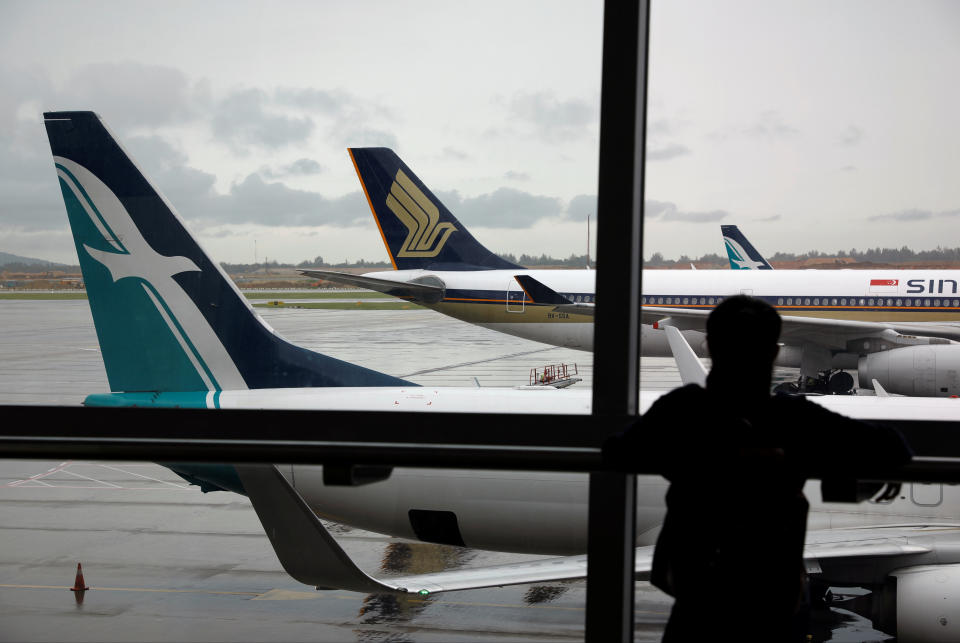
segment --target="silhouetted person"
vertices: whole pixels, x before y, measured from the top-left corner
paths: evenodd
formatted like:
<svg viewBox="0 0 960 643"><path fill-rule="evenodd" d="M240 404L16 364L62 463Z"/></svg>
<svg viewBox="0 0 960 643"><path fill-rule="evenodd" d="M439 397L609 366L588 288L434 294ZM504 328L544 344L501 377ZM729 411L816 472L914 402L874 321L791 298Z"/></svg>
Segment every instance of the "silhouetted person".
<svg viewBox="0 0 960 643"><path fill-rule="evenodd" d="M796 616L806 582L803 555L808 504L802 490L807 478L834 466L848 467L867 462L886 467L905 463L912 455L896 430L870 425L833 413L801 397L770 396L771 379L781 324L778 313L762 300L735 295L718 304L707 320L707 340L712 363L705 388L691 384L660 397L634 428L610 439L603 449L608 462L625 470L658 471L671 482L666 496L667 514L655 548L651 582L676 598L663 641L706 641L722 637L737 641L788 641L797 640Z"/></svg>

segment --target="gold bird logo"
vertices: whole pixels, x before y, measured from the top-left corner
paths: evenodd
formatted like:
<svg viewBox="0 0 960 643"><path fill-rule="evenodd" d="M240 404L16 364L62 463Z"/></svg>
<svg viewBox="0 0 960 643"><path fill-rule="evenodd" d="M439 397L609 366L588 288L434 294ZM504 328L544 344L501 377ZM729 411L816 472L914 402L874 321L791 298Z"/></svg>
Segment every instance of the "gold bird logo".
<svg viewBox="0 0 960 643"><path fill-rule="evenodd" d="M438 255L456 227L450 222L439 223L439 210L402 170L398 170L386 200L386 205L407 228L408 232L397 257L434 257Z"/></svg>

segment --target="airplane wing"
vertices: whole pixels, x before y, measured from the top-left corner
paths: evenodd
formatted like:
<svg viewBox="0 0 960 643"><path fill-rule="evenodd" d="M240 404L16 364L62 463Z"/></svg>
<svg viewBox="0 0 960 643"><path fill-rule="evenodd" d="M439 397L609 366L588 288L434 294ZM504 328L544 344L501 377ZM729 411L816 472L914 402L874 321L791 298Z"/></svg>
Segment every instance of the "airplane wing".
<svg viewBox="0 0 960 643"><path fill-rule="evenodd" d="M400 298L433 303L439 301L443 298L444 290L441 286L412 282L401 282L333 271L317 270L299 270L302 275L326 280L343 285L365 288Z"/></svg>
<svg viewBox="0 0 960 643"><path fill-rule="evenodd" d="M530 583L583 579L587 572L587 555L540 558L522 562L377 579L360 570L339 545L298 493L275 466L269 465L235 465L245 489L284 569L298 581L321 589L332 588L371 593L402 593L423 595L441 592ZM958 527L949 525L894 526L812 530L807 532L804 559L809 572L819 573L821 561L854 562L862 558L913 556L935 553L937 538ZM649 580L654 546L642 546L635 549L635 579Z"/></svg>
<svg viewBox="0 0 960 643"><path fill-rule="evenodd" d="M957 343L952 337L960 336L960 332L944 327L926 328L905 324L783 315L780 340L785 343L796 344L807 342L819 344L833 350L866 353L902 346L930 344L948 344ZM705 330L707 317L711 311L706 309L690 309L655 306L643 306L641 314L642 323L658 326L673 326L681 330Z"/></svg>
<svg viewBox="0 0 960 643"><path fill-rule="evenodd" d="M532 302L536 304L554 304L554 312L561 312L593 316L595 311L595 303L576 303L565 297L529 275L515 275L515 279Z"/></svg>
<svg viewBox="0 0 960 643"><path fill-rule="evenodd" d="M319 588L332 588L371 593L400 593L421 594L517 584L577 579L586 577L587 561L586 555L544 558L516 563L474 568L456 569L442 572L377 579L360 570L343 550L302 498L274 465L235 465L245 490L284 569L299 582ZM647 578L651 567L653 547L639 547L636 555L635 572L638 579Z"/></svg>

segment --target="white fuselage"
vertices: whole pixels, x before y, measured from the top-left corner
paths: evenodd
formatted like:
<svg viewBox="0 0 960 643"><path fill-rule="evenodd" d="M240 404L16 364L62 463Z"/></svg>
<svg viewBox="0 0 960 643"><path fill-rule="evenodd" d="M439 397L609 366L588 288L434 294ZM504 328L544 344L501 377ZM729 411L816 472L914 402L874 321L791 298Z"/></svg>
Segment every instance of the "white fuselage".
<svg viewBox="0 0 960 643"><path fill-rule="evenodd" d="M411 510L453 513L464 545L482 549L543 554L574 554L586 550L588 483L586 474L458 470L453 460L447 468L395 469L387 480L358 487L330 486L323 484L322 467L291 465L279 467L310 506L320 516L372 531L407 538L419 538L411 522ZM590 414L592 392L588 390L540 388L499 389L410 387L406 388L377 387L228 391L208 394L206 406L222 408L255 408L443 412L488 412L494 402L502 413ZM944 486L942 500L935 506L914 502L934 493L926 488L914 495L908 488L904 498L885 505L819 505L817 494L811 494L811 528L867 525L882 522L914 522L918 519L960 522L960 490ZM922 420L954 420L960 413L960 400L937 398L826 396L808 398L834 411L865 420L899 418ZM663 517L666 482L658 476L640 476L638 483L637 510L637 544L652 544ZM645 411L662 392L641 391L641 411ZM155 405L179 404L177 394L172 394L169 403L162 392L154 397ZM112 396L90 396L87 405L103 404ZM584 431L590 431L589 419L585 416Z"/></svg>
<svg viewBox="0 0 960 643"><path fill-rule="evenodd" d="M915 327L916 333L960 340L960 271L936 270L822 270L730 271L644 270L642 285L642 303L647 306L710 310L721 298L736 294L746 294L764 299L784 315L897 323L900 327ZM444 298L436 304L425 304L442 313L498 331L546 343L584 350L593 349L593 317L585 314L557 313L554 306L532 303L513 277L519 274L527 274L576 303L595 303L595 270L496 270L460 271L398 270L367 273L367 277L403 282L430 277L445 284ZM667 356L671 354L664 334L644 324L641 345L644 356ZM684 331L688 341L700 355L706 354L702 333Z"/></svg>

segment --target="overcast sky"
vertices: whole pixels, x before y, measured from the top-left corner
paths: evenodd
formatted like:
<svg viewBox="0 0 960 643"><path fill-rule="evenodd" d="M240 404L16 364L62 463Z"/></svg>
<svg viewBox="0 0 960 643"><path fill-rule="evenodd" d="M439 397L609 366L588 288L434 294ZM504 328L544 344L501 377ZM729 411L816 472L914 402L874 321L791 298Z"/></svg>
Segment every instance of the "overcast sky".
<svg viewBox="0 0 960 643"><path fill-rule="evenodd" d="M257 257L294 263L320 255L329 261L387 258L345 147L373 145L391 146L482 242L495 251L563 256L585 252L585 217L595 212L602 17L599 2L132 2L5 2L0 3L0 251L72 263L76 259L41 119L43 110L90 109L100 113L218 261L251 262ZM764 252L908 245L916 249L960 244L960 2L846 1L746 1L668 0L653 3L648 135L646 256L657 250L669 257L721 251L719 224L737 223Z"/></svg>

